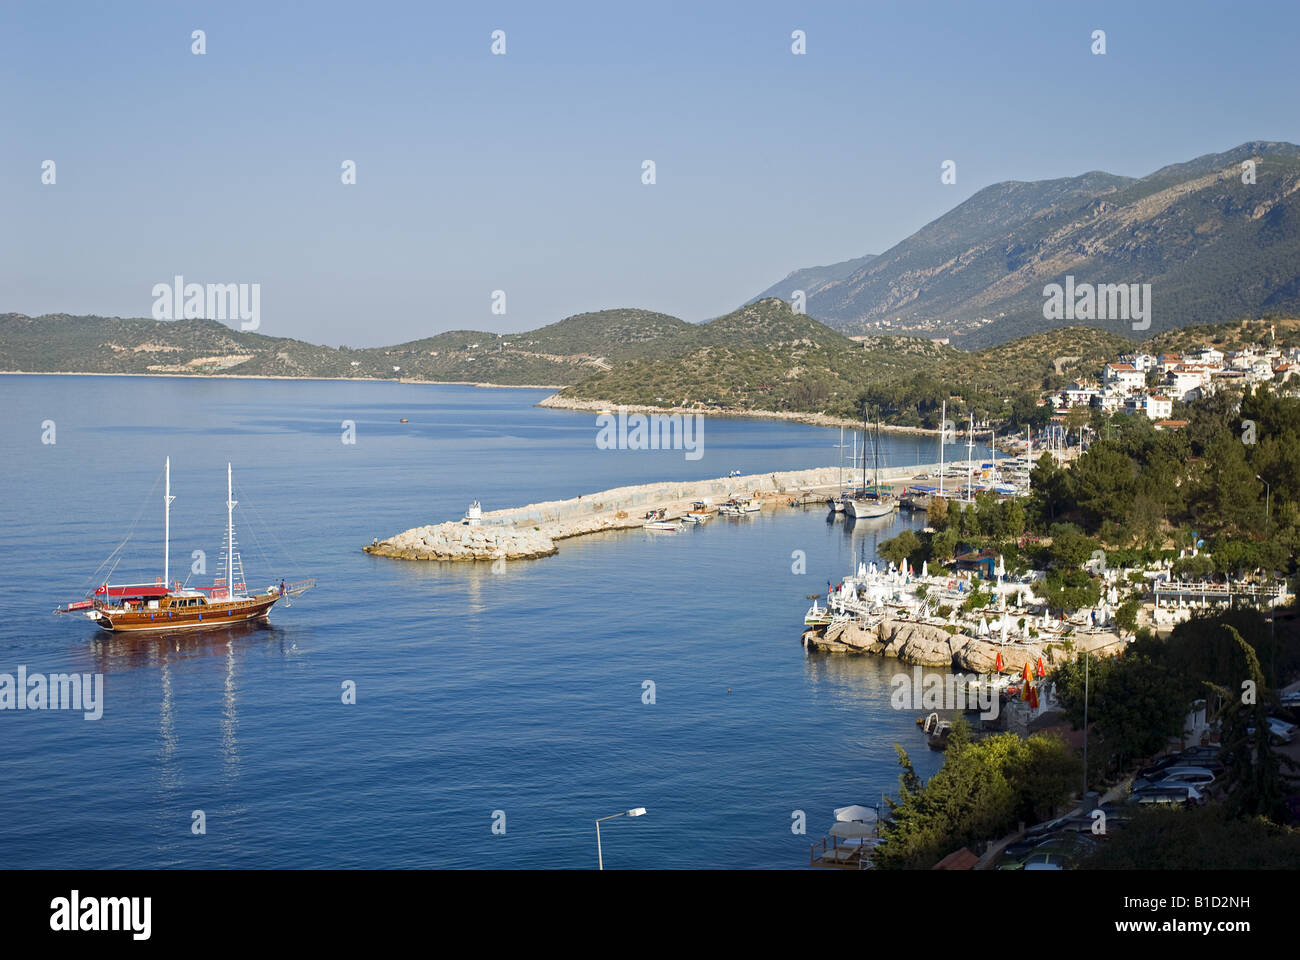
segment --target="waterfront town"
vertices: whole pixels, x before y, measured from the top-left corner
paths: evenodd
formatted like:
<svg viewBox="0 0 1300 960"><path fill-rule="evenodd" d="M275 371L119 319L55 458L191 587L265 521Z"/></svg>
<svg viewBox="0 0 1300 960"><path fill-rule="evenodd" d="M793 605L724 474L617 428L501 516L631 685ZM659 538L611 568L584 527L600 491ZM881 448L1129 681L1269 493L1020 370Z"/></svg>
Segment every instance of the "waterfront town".
<svg viewBox="0 0 1300 960"><path fill-rule="evenodd" d="M1270 384L1291 393L1300 381L1293 378L1300 366L1300 348L1252 346L1226 352L1206 344L1199 349L1181 354L1161 354L1157 356L1141 352L1119 357L1105 365L1101 382L1075 381L1062 390L1049 393L1041 400L1059 411L1079 407L1095 407L1107 413L1143 414L1160 429L1176 429L1186 424L1185 420L1171 419L1175 402L1186 404L1213 395L1223 389L1250 390L1262 384Z"/></svg>
<svg viewBox="0 0 1300 960"><path fill-rule="evenodd" d="M1079 381L1040 398L1055 411L1034 444L1033 435L998 443L1020 456L953 464L937 476L930 472L880 494L927 513L923 529L904 531L879 545L880 563L862 563L829 585L805 613L803 644L820 655L861 654L898 658L899 708L916 712L919 746L949 752L940 774L922 784L901 745L900 798L838 808L826 837L810 846L809 865L848 869L897 868L1048 870L1115 867L1294 866L1300 854L1294 831L1281 826L1300 817L1300 669L1294 620L1295 456L1300 455L1299 350L1258 346L1226 351L1207 345L1177 354L1130 353L1105 364L1101 383ZM1247 850L1225 852L1228 835L1241 837ZM985 778L1004 778L1000 798ZM1156 818L1178 808L1181 819Z"/></svg>

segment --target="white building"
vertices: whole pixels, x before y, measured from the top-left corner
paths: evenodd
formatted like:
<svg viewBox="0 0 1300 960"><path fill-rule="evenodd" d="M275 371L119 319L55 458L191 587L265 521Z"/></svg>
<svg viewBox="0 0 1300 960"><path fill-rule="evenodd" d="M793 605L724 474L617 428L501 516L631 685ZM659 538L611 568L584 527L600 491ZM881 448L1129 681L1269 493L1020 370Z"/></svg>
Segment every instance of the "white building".
<svg viewBox="0 0 1300 960"><path fill-rule="evenodd" d="M1104 370L1104 383L1107 388L1119 390L1126 393L1142 389L1145 385L1145 374L1128 363L1107 363Z"/></svg>
<svg viewBox="0 0 1300 960"><path fill-rule="evenodd" d="M1171 398L1156 394L1143 397L1143 411L1150 420L1154 421L1167 419L1171 417L1173 403Z"/></svg>

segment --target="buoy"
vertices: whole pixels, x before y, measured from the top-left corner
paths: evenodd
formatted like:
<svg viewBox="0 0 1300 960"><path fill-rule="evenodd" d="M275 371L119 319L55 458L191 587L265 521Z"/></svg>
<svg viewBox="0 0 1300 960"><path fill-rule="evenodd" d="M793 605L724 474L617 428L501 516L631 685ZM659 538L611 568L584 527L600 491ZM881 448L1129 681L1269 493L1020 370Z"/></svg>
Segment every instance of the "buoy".
<svg viewBox="0 0 1300 960"><path fill-rule="evenodd" d="M409 422L407 418L401 418L400 423L405 423Z"/></svg>

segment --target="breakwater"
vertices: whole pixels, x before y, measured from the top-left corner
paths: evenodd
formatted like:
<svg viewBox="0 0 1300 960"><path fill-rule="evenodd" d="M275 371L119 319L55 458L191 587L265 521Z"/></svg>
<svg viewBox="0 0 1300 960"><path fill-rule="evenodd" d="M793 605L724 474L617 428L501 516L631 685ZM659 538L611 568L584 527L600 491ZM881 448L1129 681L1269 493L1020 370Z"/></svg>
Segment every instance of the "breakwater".
<svg viewBox="0 0 1300 960"><path fill-rule="evenodd" d="M767 507L788 506L814 493L831 493L839 488L840 467L828 467L692 481L671 481L621 487L568 499L484 512L478 525L452 521L416 527L363 547L367 553L400 559L457 561L530 559L555 554L558 540L606 531L641 527L648 510L664 510L668 519L682 517L694 501L707 501L714 507L731 497L751 497ZM936 467L932 465L881 469L881 482L899 482Z"/></svg>
<svg viewBox="0 0 1300 960"><path fill-rule="evenodd" d="M1026 643L1005 643L973 637L959 632L950 633L941 626L905 620L885 620L872 627L853 621L833 624L829 627L806 630L802 637L803 646L825 652L865 654L898 659L902 662L921 666L942 667L982 674L995 672L998 655L1003 658L1003 670L1009 674L1019 673L1027 663L1033 669L1041 655L1048 664L1054 663L1058 651L1087 651L1096 655L1113 655L1122 644L1121 638L1111 632L1075 633L1067 645L1060 642Z"/></svg>

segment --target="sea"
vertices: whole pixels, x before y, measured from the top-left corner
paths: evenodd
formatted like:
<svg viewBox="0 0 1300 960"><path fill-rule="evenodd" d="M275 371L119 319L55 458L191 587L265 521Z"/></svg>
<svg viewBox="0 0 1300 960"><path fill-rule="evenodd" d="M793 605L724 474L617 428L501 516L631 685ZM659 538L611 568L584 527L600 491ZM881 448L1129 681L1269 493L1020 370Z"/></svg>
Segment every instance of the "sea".
<svg viewBox="0 0 1300 960"><path fill-rule="evenodd" d="M896 661L809 653L799 644L809 603L919 516L852 523L818 505L725 519L673 534L626 530L561 541L554 557L492 565L401 561L364 554L363 545L418 525L458 519L474 499L487 510L576 496L622 485L831 466L846 456L839 430L775 421L711 418L704 421L702 453L599 449L595 414L537 408L547 390L372 382L95 376L1 375L4 511L0 540L0 675L71 673L102 676L102 716L71 710L0 709L0 866L7 868L597 868L596 820L643 806L646 815L605 820L599 831L605 869L805 869L841 805L878 805L898 788L900 746L924 778L939 768L910 711L889 707ZM227 515L226 464L233 465L236 538L250 589L314 577L316 588L272 611L269 624L182 635L108 635L82 616L53 613L103 582L152 582L163 575L163 460L171 457L170 578L206 587L219 575ZM936 438L887 434L881 439L887 465L936 461Z"/></svg>

